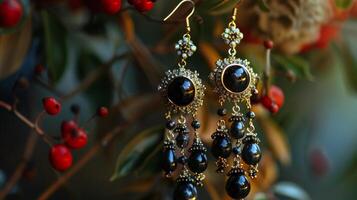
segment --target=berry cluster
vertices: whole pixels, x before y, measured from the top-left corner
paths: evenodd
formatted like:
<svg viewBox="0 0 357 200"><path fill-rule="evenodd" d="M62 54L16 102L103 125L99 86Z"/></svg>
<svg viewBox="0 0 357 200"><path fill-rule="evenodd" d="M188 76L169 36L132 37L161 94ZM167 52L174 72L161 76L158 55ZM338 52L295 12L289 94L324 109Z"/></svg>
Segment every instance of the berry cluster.
<svg viewBox="0 0 357 200"><path fill-rule="evenodd" d="M128 3L132 5L140 12L146 12L152 10L154 6L154 2L156 1L152 0L128 0Z"/></svg>
<svg viewBox="0 0 357 200"><path fill-rule="evenodd" d="M23 14L23 6L19 0L2 0L4 1L0 1L0 28L11 28L16 26L17 25L18 25L22 18Z"/></svg>
<svg viewBox="0 0 357 200"><path fill-rule="evenodd" d="M63 121L61 125L61 143L52 146L49 155L49 159L52 167L58 171L64 171L71 167L73 162L73 158L71 150L80 149L86 146L88 139L87 132L82 128L78 124L75 120L69 120L67 121ZM59 114L61 110L61 104L55 98L51 97L47 97L43 99L43 106L46 113L53 116ZM109 113L107 107L100 107L97 111L96 115L102 117L106 117ZM74 114L78 114L80 110L78 106L71 106L71 110Z"/></svg>

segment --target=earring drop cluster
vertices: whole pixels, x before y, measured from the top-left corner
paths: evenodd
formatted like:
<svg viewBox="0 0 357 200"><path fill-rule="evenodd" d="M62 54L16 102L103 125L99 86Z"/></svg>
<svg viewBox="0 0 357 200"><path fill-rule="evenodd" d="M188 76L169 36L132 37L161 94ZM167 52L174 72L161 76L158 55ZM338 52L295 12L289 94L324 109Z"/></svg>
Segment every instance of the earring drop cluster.
<svg viewBox="0 0 357 200"><path fill-rule="evenodd" d="M202 173L207 169L208 161L206 153L207 151L202 142L199 136L200 123L196 117L198 108L202 106L205 88L197 72L185 68L187 64L186 60L193 55L197 48L191 40L188 18L193 14L194 8L186 20L187 31L179 41L175 44L175 48L179 57L178 68L167 71L158 88L166 102L167 111L165 115L167 121L163 148L162 167L166 177L170 177L177 173L176 186L174 190L174 195L173 199L178 200L192 200L197 198L197 186L202 186L205 175ZM193 1L187 0L182 2L174 9L173 13L183 2L189 2L194 5Z"/></svg>
<svg viewBox="0 0 357 200"><path fill-rule="evenodd" d="M251 108L250 97L257 92L256 87L258 76L250 66L250 62L236 57L236 48L239 43L243 39L243 35L236 26L235 22L237 11L236 8L228 27L222 34L222 38L229 46L228 57L217 61L215 70L210 74L210 78L214 84L216 93L218 94L220 107L217 112L221 119L217 123L217 131L211 135L213 140L211 152L216 159L217 173L226 173L228 177L225 188L229 196L236 199L243 199L250 193L250 183L248 176L252 179L257 177L258 169L258 164L261 158L261 151L259 145L259 141L253 122L255 115ZM233 105L229 112L223 107L227 101ZM228 158L232 157L232 163ZM243 109L240 107L246 107Z"/></svg>

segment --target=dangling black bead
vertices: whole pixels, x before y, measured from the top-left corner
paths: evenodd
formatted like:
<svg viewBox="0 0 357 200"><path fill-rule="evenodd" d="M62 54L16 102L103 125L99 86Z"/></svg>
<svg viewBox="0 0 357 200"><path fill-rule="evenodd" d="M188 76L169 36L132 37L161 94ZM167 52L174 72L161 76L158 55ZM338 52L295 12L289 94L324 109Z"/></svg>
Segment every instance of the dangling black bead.
<svg viewBox="0 0 357 200"><path fill-rule="evenodd" d="M241 153L241 149L238 147L234 147L232 150L232 152L236 155L240 154Z"/></svg>
<svg viewBox="0 0 357 200"><path fill-rule="evenodd" d="M192 128L194 128L196 130L200 128L200 126L201 126L199 121L198 120L194 120L194 122L193 120L191 124Z"/></svg>
<svg viewBox="0 0 357 200"><path fill-rule="evenodd" d="M217 114L222 117L226 115L227 114L227 110L225 108L221 108L217 110Z"/></svg>
<svg viewBox="0 0 357 200"><path fill-rule="evenodd" d="M184 148L188 146L190 138L189 139L189 134L185 133L179 133L176 137L176 145L180 148Z"/></svg>
<svg viewBox="0 0 357 200"><path fill-rule="evenodd" d="M180 158L179 156L178 163L179 163L183 165L185 165L187 162L187 157L183 156L181 156Z"/></svg>
<svg viewBox="0 0 357 200"><path fill-rule="evenodd" d="M166 128L170 130L173 130L175 128L176 124L176 122L171 120L168 120L166 123Z"/></svg>
<svg viewBox="0 0 357 200"><path fill-rule="evenodd" d="M163 151L162 164L162 169L168 174L169 174L175 171L177 166L175 153L174 149L170 148L166 149L166 147Z"/></svg>
<svg viewBox="0 0 357 200"><path fill-rule="evenodd" d="M197 190L193 183L191 182L179 182L176 186L175 190L174 191L174 200L193 200L197 199Z"/></svg>
<svg viewBox="0 0 357 200"><path fill-rule="evenodd" d="M246 116L251 119L254 119L255 117L255 113L252 111L248 111L250 112L247 112Z"/></svg>
<svg viewBox="0 0 357 200"><path fill-rule="evenodd" d="M254 165L258 164L261 158L261 151L259 145L256 143L251 143L249 142L244 145L242 152L242 158L246 164L253 165Z"/></svg>
<svg viewBox="0 0 357 200"><path fill-rule="evenodd" d="M198 150L191 152L191 153L188 160L188 166L191 171L195 173L200 173L204 172L207 168L208 163L206 154L205 152L200 150Z"/></svg>
<svg viewBox="0 0 357 200"><path fill-rule="evenodd" d="M231 197L235 199L242 199L249 195L250 189L250 184L246 176L242 173L234 173L232 174L231 174L226 183L225 189L226 189L227 194Z"/></svg>
<svg viewBox="0 0 357 200"><path fill-rule="evenodd" d="M233 121L232 125L231 123L230 132L231 136L235 139L240 139L244 137L244 122L242 121Z"/></svg>
<svg viewBox="0 0 357 200"><path fill-rule="evenodd" d="M230 155L232 151L232 145L230 139L227 137L222 136L218 136L214 138L212 145L211 151L214 157L217 158L221 157L224 158L228 158Z"/></svg>

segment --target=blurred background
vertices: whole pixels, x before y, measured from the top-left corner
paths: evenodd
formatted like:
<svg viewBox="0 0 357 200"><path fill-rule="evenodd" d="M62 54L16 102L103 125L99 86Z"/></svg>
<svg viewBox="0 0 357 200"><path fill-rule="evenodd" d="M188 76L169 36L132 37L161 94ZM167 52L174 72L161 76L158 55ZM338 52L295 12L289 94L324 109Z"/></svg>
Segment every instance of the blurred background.
<svg viewBox="0 0 357 200"><path fill-rule="evenodd" d="M162 200L171 199L174 181L163 178L160 168L159 159L165 122L164 116L165 108L157 92L157 86L165 71L176 67L177 59L173 44L184 34L184 19L190 9L190 5L184 6L165 23L162 19L180 2L160 0L42 0L0 0L0 199L85 199ZM357 116L357 3L352 0L217 0L196 0L196 13L191 20L193 41L199 47L196 53L189 61L189 68L197 70L208 88L204 104L198 115L202 125L200 133L207 148L211 141L210 135L215 131L217 118L216 112L217 102L207 78L217 59L227 55L227 48L220 36L230 20L233 8L239 3L237 25L244 34L244 38L238 48L239 56L250 60L255 71L263 76L266 67L267 45L271 40L274 44L270 54L271 68L269 75L259 85L260 94L255 100L254 110L257 115L256 125L263 145L263 157L260 167L260 175L254 183L249 199L302 199L357 199ZM73 163L66 171L58 172L49 160L51 145L61 142L61 121L75 119L85 131L88 141L85 147L72 151ZM199 189L199 199L215 200L228 199L224 191L224 178L215 173L214 158L209 154L210 162L204 187ZM57 100L61 106L61 112L54 116L43 114L43 97L51 97ZM262 100L267 98L278 104L273 107Z"/></svg>

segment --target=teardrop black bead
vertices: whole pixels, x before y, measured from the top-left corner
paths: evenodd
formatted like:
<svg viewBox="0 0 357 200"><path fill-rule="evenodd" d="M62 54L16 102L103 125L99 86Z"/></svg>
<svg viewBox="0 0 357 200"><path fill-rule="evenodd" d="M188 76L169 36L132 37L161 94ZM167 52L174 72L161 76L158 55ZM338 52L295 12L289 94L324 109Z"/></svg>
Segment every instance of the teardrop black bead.
<svg viewBox="0 0 357 200"><path fill-rule="evenodd" d="M164 149L163 153L162 162L162 169L167 173L171 173L176 170L177 165L176 160L175 151L172 149Z"/></svg>
<svg viewBox="0 0 357 200"><path fill-rule="evenodd" d="M197 190L193 183L189 182L181 182L177 184L174 191L174 200L193 200L197 199Z"/></svg>
<svg viewBox="0 0 357 200"><path fill-rule="evenodd" d="M242 152L242 158L246 164L253 165L254 165L258 164L261 158L261 151L259 145L256 143L248 143L244 145Z"/></svg>
<svg viewBox="0 0 357 200"><path fill-rule="evenodd" d="M250 189L250 184L247 178L244 174L240 173L234 174L230 175L230 176L227 181L226 184L225 188L228 195L233 198L236 199L242 199L249 195Z"/></svg>
<svg viewBox="0 0 357 200"><path fill-rule="evenodd" d="M233 122L230 128L230 133L232 137L236 139L240 139L244 137L244 122L242 121L233 121Z"/></svg>
<svg viewBox="0 0 357 200"><path fill-rule="evenodd" d="M195 173L200 173L204 172L207 168L208 163L206 153L203 151L193 151L190 155L189 157L188 164L190 170Z"/></svg>
<svg viewBox="0 0 357 200"><path fill-rule="evenodd" d="M224 158L228 158L230 155L232 151L232 145L230 139L226 137L218 136L213 141L211 151L214 157L217 158L221 157Z"/></svg>
<svg viewBox="0 0 357 200"><path fill-rule="evenodd" d="M183 133L179 133L176 137L176 143L179 148L183 148L187 147L190 139L189 136L189 134Z"/></svg>

